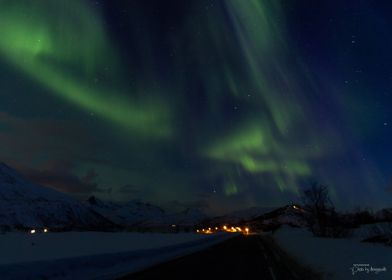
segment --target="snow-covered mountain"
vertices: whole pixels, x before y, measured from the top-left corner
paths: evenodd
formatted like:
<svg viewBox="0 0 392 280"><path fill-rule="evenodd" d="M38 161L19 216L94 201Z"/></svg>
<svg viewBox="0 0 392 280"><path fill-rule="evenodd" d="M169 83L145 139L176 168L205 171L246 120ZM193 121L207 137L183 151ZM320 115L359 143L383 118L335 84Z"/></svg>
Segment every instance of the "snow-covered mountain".
<svg viewBox="0 0 392 280"><path fill-rule="evenodd" d="M248 221L258 217L275 210L276 209L278 208L275 207L253 207L245 209L235 211L225 215L219 216L214 218L210 220L210 223L215 224L223 224L228 223L230 224L235 223L239 223L243 221Z"/></svg>
<svg viewBox="0 0 392 280"><path fill-rule="evenodd" d="M120 226L133 227L162 227L171 225L188 226L192 226L201 222L201 221L207 217L197 209L187 209L174 213L172 213L160 207L151 204L138 201L132 201L125 203L118 203L102 201L93 196L86 200L91 209Z"/></svg>
<svg viewBox="0 0 392 280"><path fill-rule="evenodd" d="M108 220L91 210L82 203L62 193L46 187L33 183L17 172L3 163L0 163L0 227L20 228L44 227L62 229L87 229L102 228L113 225Z"/></svg>
<svg viewBox="0 0 392 280"><path fill-rule="evenodd" d="M387 221L391 222L392 220L392 208L386 208L379 210L374 213L374 216L377 220L382 221Z"/></svg>
<svg viewBox="0 0 392 280"><path fill-rule="evenodd" d="M174 224L190 226L198 223L206 217L196 209L188 209L175 213L170 213L159 207L151 204L138 201L132 201L125 203L104 202L93 197L90 197L87 202L81 202L65 194L49 188L33 183L13 169L3 163L0 163L0 228L11 228L19 229L47 227L51 229L106 229L118 226L133 227L131 226L144 227L160 227Z"/></svg>
<svg viewBox="0 0 392 280"><path fill-rule="evenodd" d="M284 224L299 227L305 226L305 221L303 217L304 211L301 206L293 204L287 205L283 207L277 208L270 212L265 213L249 221L249 224L253 225L254 228L267 229L271 229L276 228Z"/></svg>
<svg viewBox="0 0 392 280"><path fill-rule="evenodd" d="M204 213L197 209L189 208L186 209L181 211L170 215L168 217L169 223L174 224L182 226L193 226L201 223L207 219L208 218Z"/></svg>
<svg viewBox="0 0 392 280"><path fill-rule="evenodd" d="M157 226L161 225L166 224L166 220L165 211L159 207L152 205L148 203L144 203L139 201L132 201L125 203L120 203L108 202L100 200L93 196L91 196L87 201L88 206L94 211L98 213L106 218L110 220L117 225L122 226Z"/></svg>

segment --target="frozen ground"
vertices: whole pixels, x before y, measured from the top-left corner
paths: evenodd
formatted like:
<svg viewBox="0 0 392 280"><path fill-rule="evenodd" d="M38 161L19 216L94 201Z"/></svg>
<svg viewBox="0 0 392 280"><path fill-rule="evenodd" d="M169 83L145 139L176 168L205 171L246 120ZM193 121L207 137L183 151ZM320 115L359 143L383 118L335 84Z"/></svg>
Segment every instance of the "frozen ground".
<svg viewBox="0 0 392 280"><path fill-rule="evenodd" d="M132 272L169 259L196 251L220 242L230 237L226 234L216 235L202 235L189 233L175 234L141 233L110 233L88 232L70 232L68 233L52 233L32 235L17 233L11 233L0 235L0 271L1 279L111 279L122 274Z"/></svg>
<svg viewBox="0 0 392 280"><path fill-rule="evenodd" d="M291 255L304 264L320 272L324 273L326 279L344 280L351 279L365 279L388 280L392 279L392 248L379 244L362 243L360 238L356 237L349 239L329 239L313 237L311 233L303 229L293 228L286 226L278 230L274 236L279 245ZM380 271L377 273L371 269L379 268L383 269L385 267L386 271Z"/></svg>

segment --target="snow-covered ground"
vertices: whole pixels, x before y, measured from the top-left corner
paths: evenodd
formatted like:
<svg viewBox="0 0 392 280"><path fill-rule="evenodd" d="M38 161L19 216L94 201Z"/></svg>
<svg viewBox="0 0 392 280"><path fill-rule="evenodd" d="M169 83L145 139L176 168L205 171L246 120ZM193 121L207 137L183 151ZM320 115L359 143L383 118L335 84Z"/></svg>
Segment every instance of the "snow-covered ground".
<svg viewBox="0 0 392 280"><path fill-rule="evenodd" d="M202 249L222 241L231 236L226 234L204 235L189 233L172 234L146 233L113 233L91 232L69 232L67 233L44 233L32 235L20 233L9 233L0 235L0 271L1 279L94 279L103 277L98 279L111 279L116 276L135 271L166 260Z"/></svg>
<svg viewBox="0 0 392 280"><path fill-rule="evenodd" d="M383 279L388 280L392 279L392 248L379 244L373 244L360 242L362 233L354 235L354 237L349 239L336 239L316 238L309 232L304 229L293 228L285 226L276 232L274 236L279 245L287 252L294 257L300 262L312 268L317 271L324 273L326 279L344 280L351 279ZM377 273L373 270L376 268L382 269Z"/></svg>

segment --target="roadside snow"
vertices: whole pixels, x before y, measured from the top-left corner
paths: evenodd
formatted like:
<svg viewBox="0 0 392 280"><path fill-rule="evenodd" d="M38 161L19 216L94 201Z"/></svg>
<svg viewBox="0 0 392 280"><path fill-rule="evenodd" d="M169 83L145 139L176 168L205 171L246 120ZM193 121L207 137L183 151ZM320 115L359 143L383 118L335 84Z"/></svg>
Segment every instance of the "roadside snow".
<svg viewBox="0 0 392 280"><path fill-rule="evenodd" d="M320 272L324 273L326 279L344 280L349 279L375 279L379 280L386 279L392 279L392 248L378 244L361 243L359 238L345 239L330 239L313 237L312 234L304 229L300 229L284 226L275 233L274 237L281 247L300 262ZM366 272L372 268L384 268L385 266L386 270L378 273L372 271Z"/></svg>
<svg viewBox="0 0 392 280"><path fill-rule="evenodd" d="M19 233L12 233L0 235L0 271L1 279L113 279L122 275L130 273L170 259L197 251L222 241L232 236L227 234L203 235L190 233L174 234L143 233L126 233L71 232L67 233L53 233L34 235L30 235Z"/></svg>
<svg viewBox="0 0 392 280"><path fill-rule="evenodd" d="M188 233L173 234L145 233L134 233L82 232L65 232L63 233L42 233L33 235L25 233L7 233L0 236L0 264L9 264L13 263L66 258L75 257L98 254L104 254L156 248L184 243L191 241L205 239L207 235Z"/></svg>

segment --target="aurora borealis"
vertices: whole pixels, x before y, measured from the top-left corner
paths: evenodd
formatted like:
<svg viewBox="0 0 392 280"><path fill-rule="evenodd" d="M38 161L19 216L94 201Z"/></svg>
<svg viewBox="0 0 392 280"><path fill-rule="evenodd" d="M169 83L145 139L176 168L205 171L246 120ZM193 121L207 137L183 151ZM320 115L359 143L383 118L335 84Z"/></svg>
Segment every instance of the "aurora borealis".
<svg viewBox="0 0 392 280"><path fill-rule="evenodd" d="M366 1L317 1L317 5L302 1L231 0L165 1L23 1L2 0L0 4L0 63L1 74L0 135L0 159L19 169L36 181L81 197L93 194L109 200L141 199L160 204L172 201L202 207L206 212L216 213L253 206L273 206L297 200L301 190L314 179L329 185L337 206L386 206L392 202L389 184L392 175L390 141L392 134L391 105L390 50L391 40L387 35L392 23L385 12L388 7Z"/></svg>

